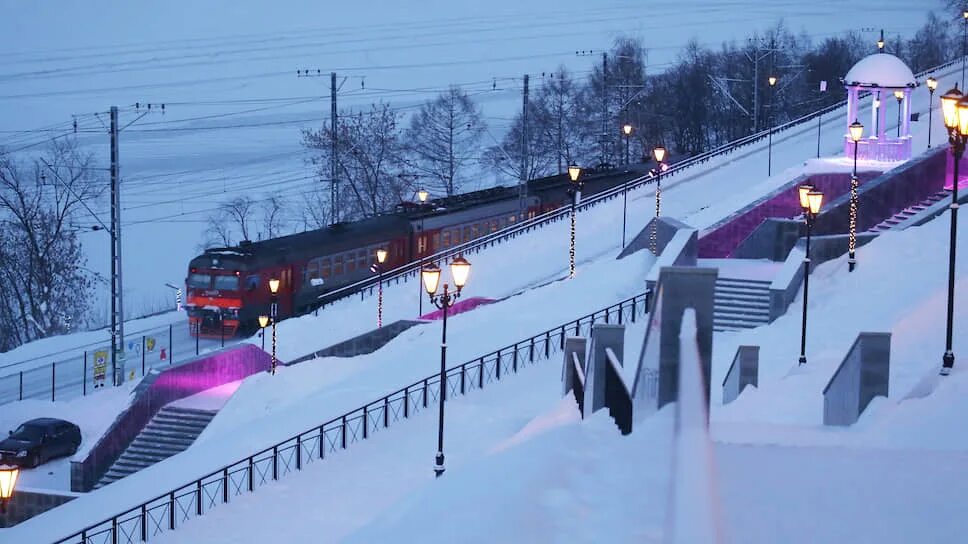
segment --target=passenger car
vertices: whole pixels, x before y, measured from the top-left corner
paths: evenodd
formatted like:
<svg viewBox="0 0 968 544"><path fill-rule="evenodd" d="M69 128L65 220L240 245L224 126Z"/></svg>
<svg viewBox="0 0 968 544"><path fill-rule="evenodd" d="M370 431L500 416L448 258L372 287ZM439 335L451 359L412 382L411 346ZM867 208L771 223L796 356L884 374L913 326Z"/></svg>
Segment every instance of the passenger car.
<svg viewBox="0 0 968 544"><path fill-rule="evenodd" d="M14 431L10 431L8 438L0 442L0 463L9 463L32 468L58 457L73 455L77 450L81 442L81 432L77 425L70 422L54 418L38 418L23 423Z"/></svg>

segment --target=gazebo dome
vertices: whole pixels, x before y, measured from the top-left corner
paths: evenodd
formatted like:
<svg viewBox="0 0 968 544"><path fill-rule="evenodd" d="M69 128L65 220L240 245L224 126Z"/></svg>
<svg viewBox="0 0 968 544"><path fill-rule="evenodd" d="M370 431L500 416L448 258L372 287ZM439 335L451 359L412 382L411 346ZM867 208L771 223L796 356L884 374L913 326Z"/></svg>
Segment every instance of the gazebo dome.
<svg viewBox="0 0 968 544"><path fill-rule="evenodd" d="M893 55L885 53L874 53L860 60L850 69L842 81L847 86L870 87L885 89L899 89L916 87L917 83L911 70L902 60Z"/></svg>

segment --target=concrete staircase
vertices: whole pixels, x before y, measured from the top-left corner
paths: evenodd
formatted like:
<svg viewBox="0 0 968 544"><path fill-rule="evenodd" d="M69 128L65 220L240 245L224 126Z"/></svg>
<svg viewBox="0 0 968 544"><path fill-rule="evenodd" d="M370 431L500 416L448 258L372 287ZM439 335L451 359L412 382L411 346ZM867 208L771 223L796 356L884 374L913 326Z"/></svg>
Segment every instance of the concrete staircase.
<svg viewBox="0 0 968 544"><path fill-rule="evenodd" d="M166 406L159 411L131 443L119 458L96 484L95 489L102 487L187 449L195 440L213 418L217 412L197 409Z"/></svg>
<svg viewBox="0 0 968 544"><path fill-rule="evenodd" d="M951 192L947 190L942 190L922 201L901 211L871 228L868 232L881 232L893 229L906 220L918 214L937 202L949 196Z"/></svg>
<svg viewBox="0 0 968 544"><path fill-rule="evenodd" d="M714 321L713 326L715 331L732 331L753 328L770 323L770 302L769 287L771 282L767 280L735 279L721 277L717 279L714 297Z"/></svg>

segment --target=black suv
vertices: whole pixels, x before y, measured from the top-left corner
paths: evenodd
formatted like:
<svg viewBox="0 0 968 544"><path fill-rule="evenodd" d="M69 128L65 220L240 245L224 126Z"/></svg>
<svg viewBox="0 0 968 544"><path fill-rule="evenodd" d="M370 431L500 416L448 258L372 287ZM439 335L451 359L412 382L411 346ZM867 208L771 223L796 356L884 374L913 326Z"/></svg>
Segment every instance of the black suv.
<svg viewBox="0 0 968 544"><path fill-rule="evenodd" d="M63 420L52 418L38 418L26 422L19 426L15 431L11 431L9 437L0 443L0 463L9 463L32 468L57 457L73 455L81 444L81 436L80 429L74 424Z"/></svg>

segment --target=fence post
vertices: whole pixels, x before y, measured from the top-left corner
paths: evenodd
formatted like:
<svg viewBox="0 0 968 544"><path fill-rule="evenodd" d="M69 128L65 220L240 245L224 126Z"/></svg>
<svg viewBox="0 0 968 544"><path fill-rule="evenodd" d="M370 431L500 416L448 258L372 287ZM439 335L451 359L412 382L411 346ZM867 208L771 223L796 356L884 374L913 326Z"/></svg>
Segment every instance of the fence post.
<svg viewBox="0 0 968 544"><path fill-rule="evenodd" d="M142 335L142 376L146 375L145 374L146 362L146 339L145 335Z"/></svg>
<svg viewBox="0 0 968 544"><path fill-rule="evenodd" d="M515 344L513 348L513 357L512 364L513 372L517 374L518 368L518 344Z"/></svg>
<svg viewBox="0 0 968 544"><path fill-rule="evenodd" d="M363 410L362 408L363 414L363 439L368 439L368 414L367 405L364 405Z"/></svg>
<svg viewBox="0 0 968 544"><path fill-rule="evenodd" d="M173 360L173 336L172 332L173 328L173 324L169 324L169 350L168 354L169 364L172 364Z"/></svg>
<svg viewBox="0 0 968 544"><path fill-rule="evenodd" d="M624 302L620 302L619 304L618 315L618 324L623 324L623 318Z"/></svg>
<svg viewBox="0 0 968 544"><path fill-rule="evenodd" d="M52 370L52 379L51 398L52 402L55 401L56 381L56 364L52 362L51 366Z"/></svg>
<svg viewBox="0 0 968 544"><path fill-rule="evenodd" d="M146 504L143 503L141 506L140 518L141 532L141 538L142 542L147 541L147 519ZM81 541L85 544L86 544L86 541Z"/></svg>
<svg viewBox="0 0 968 544"><path fill-rule="evenodd" d="M273 480L278 480L278 445L273 446Z"/></svg>
<svg viewBox="0 0 968 544"><path fill-rule="evenodd" d="M424 379L423 384L423 407L426 408L428 407L428 383L427 379Z"/></svg>
<svg viewBox="0 0 968 544"><path fill-rule="evenodd" d="M530 340L529 355L529 362L533 363L534 361L534 349L535 345L534 341L534 337L533 336Z"/></svg>
<svg viewBox="0 0 968 544"><path fill-rule="evenodd" d="M460 390L462 396L466 393L465 389L466 373L466 363L461 365L461 373Z"/></svg>
<svg viewBox="0 0 968 544"><path fill-rule="evenodd" d="M319 431L320 435L319 440L319 458L324 460L325 456L325 424L319 427Z"/></svg>
<svg viewBox="0 0 968 544"><path fill-rule="evenodd" d="M196 515L201 517L202 513L202 486L201 479L196 480Z"/></svg>
<svg viewBox="0 0 968 544"><path fill-rule="evenodd" d="M229 480L228 469L224 467L223 472L223 503L228 503L229 499L229 494L228 490Z"/></svg>
<svg viewBox="0 0 968 544"><path fill-rule="evenodd" d="M251 455L248 459L248 488L249 492L253 492L254 488L254 473L253 458Z"/></svg>
<svg viewBox="0 0 968 544"><path fill-rule="evenodd" d="M387 428L389 425L389 395L384 398L384 428Z"/></svg>
<svg viewBox="0 0 968 544"><path fill-rule="evenodd" d="M499 382L501 378L501 351L499 350L497 351L496 364L496 378Z"/></svg>
<svg viewBox="0 0 968 544"><path fill-rule="evenodd" d="M23 401L23 371L19 371L19 400Z"/></svg>
<svg viewBox="0 0 968 544"><path fill-rule="evenodd" d="M118 527L117 516L112 519L112 527L111 534L112 534L111 538L112 544L118 544Z"/></svg>
<svg viewBox="0 0 968 544"><path fill-rule="evenodd" d="M341 437L342 449L346 450L347 442L346 437L347 423L345 414L342 418L342 426Z"/></svg>
<svg viewBox="0 0 968 544"><path fill-rule="evenodd" d="M301 459L301 452L302 448L301 441L301 435L296 435L296 466L297 470L301 470L302 466Z"/></svg>
<svg viewBox="0 0 968 544"><path fill-rule="evenodd" d="M608 307L606 307L605 312L605 323L608 324L609 324L610 318L610 308Z"/></svg>
<svg viewBox="0 0 968 544"><path fill-rule="evenodd" d="M483 389L484 383L484 378L485 368L484 359L482 356L479 360L479 389Z"/></svg>
<svg viewBox="0 0 968 544"><path fill-rule="evenodd" d="M169 493L169 529L173 531L175 528L175 495L174 491Z"/></svg>
<svg viewBox="0 0 968 544"><path fill-rule="evenodd" d="M82 391L84 396L86 396L87 370L87 352L85 349L84 354L83 366L82 385Z"/></svg>
<svg viewBox="0 0 968 544"><path fill-rule="evenodd" d="M566 333L565 325L561 327L561 328L559 341L560 345L559 349L563 351L564 349L564 341ZM547 350L547 343L546 346L546 358L550 356Z"/></svg>
<svg viewBox="0 0 968 544"><path fill-rule="evenodd" d="M404 391L404 404L403 408L404 418L409 418L409 385Z"/></svg>

